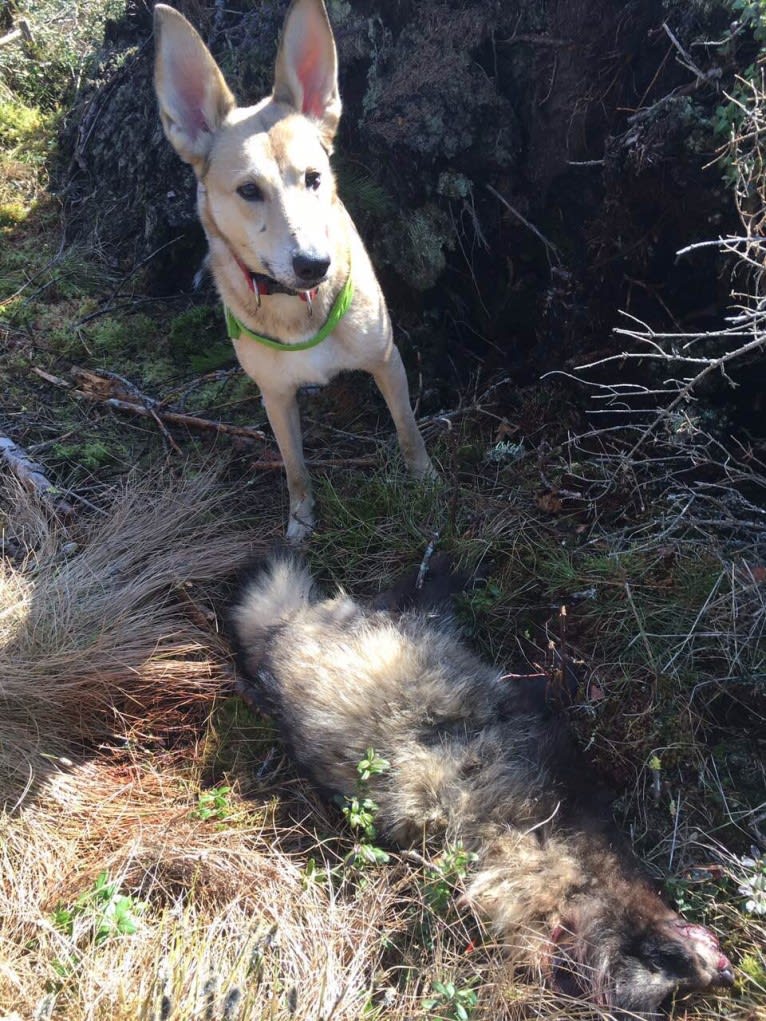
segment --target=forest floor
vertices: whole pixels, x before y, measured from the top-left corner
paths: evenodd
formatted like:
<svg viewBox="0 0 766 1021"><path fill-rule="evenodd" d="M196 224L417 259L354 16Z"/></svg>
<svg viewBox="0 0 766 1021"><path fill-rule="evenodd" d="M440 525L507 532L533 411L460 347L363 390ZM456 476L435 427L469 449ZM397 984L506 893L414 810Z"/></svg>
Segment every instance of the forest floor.
<svg viewBox="0 0 766 1021"><path fill-rule="evenodd" d="M108 254L64 243L61 209L47 182L62 110L0 53L6 81L0 90L0 436L12 441L0 505L0 644L12 653L0 670L2 835L0 1013L8 1018L391 1018L607 1017L596 1009L559 1000L528 978L509 975L489 935L455 907L465 865L445 858L418 863L394 854L386 865L348 864L355 839L340 815L297 779L268 723L251 714L232 693L233 666L224 638L227 587L237 566L284 534L286 498L281 464L255 387L235 365L216 303L186 293L159 299L148 294L145 272L109 269ZM584 388L552 377L526 389L475 364L459 384L433 379L405 343L413 400L441 479L425 487L405 478L383 402L367 378L345 377L301 399L307 454L317 491L319 522L306 553L321 580L370 598L422 559L431 542L485 580L459 603L465 636L488 658L518 673L577 671L581 689L569 714L595 774L616 791L616 818L677 908L716 931L738 971L733 991L685 1000L674 1008L684 1018L766 1019L766 652L766 565L762 508L764 471L757 445L723 443L700 410L684 403L641 438L617 419L598 426ZM146 586L146 602L175 631L135 630L113 584L115 570ZM30 495L12 480L24 454L35 461L51 489ZM116 701L108 677L128 665L142 695L132 707ZM58 677L80 694L84 676L101 695L70 705L54 687ZM125 564L113 538L130 534L137 548ZM105 620L103 641L93 639L96 619Z"/></svg>

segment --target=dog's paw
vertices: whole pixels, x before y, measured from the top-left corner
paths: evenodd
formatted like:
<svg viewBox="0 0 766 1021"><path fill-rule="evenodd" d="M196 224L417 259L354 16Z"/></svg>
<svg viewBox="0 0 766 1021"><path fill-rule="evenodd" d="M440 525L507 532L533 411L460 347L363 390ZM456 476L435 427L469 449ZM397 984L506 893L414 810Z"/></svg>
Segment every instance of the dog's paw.
<svg viewBox="0 0 766 1021"><path fill-rule="evenodd" d="M423 481L434 481L439 478L439 474L426 453L423 457L412 461L409 465L409 469L412 475L416 478Z"/></svg>
<svg viewBox="0 0 766 1021"><path fill-rule="evenodd" d="M310 509L299 508L295 511L292 511L289 518L286 536L288 542L294 546L303 544L309 538L313 531L315 524L313 513Z"/></svg>

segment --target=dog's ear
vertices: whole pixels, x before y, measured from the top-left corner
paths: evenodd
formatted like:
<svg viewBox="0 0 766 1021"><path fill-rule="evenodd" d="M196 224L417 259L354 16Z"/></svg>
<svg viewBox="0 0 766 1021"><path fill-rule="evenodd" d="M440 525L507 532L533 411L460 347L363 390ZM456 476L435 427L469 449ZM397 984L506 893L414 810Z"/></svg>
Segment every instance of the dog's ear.
<svg viewBox="0 0 766 1021"><path fill-rule="evenodd" d="M155 68L155 88L159 103L161 119L166 136L181 157L198 169L208 155L215 133L228 113L235 106L235 101L216 63L197 32L177 10L162 3L154 7L154 19L156 47Z"/></svg>
<svg viewBox="0 0 766 1021"><path fill-rule="evenodd" d="M317 123L324 145L330 150L338 126L341 110L337 79L337 59L334 38L323 0L294 0L287 14L276 62L273 100L289 105Z"/></svg>

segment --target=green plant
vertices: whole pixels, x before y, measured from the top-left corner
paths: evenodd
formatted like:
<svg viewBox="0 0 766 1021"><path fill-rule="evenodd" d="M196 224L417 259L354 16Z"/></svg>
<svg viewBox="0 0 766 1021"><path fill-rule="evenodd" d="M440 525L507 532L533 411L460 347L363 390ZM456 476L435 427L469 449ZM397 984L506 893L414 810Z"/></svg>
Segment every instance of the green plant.
<svg viewBox="0 0 766 1021"><path fill-rule="evenodd" d="M505 595L503 589L499 583L489 579L484 585L480 585L469 592L457 596L455 600L456 612L461 625L466 634L472 636L477 636L486 622L487 615L501 604Z"/></svg>
<svg viewBox="0 0 766 1021"><path fill-rule="evenodd" d="M766 958L761 954L756 952L743 955L738 963L738 969L740 973L746 976L748 980L757 986L766 989Z"/></svg>
<svg viewBox="0 0 766 1021"><path fill-rule="evenodd" d="M712 118L713 132L721 142L728 142L747 118L747 109L752 106L752 82L757 81L760 75L758 60L745 67L740 66L737 77L724 94L726 100L716 106ZM729 41L733 42L734 38L743 31L749 34L757 45L761 58L766 46L766 0L730 0L730 8L735 17L731 24ZM737 156L728 148L721 160L724 179L728 186L735 186L740 172Z"/></svg>
<svg viewBox="0 0 766 1021"><path fill-rule="evenodd" d="M24 100L47 109L54 109L66 103L76 88L83 69L92 58L91 52L100 39L106 18L117 16L124 8L124 0L84 0L75 6L62 0L26 0L22 8L33 29L33 41L26 45L17 44L0 50L0 83Z"/></svg>
<svg viewBox="0 0 766 1021"><path fill-rule="evenodd" d="M219 309L206 306L197 306L180 312L171 322L168 331L168 345L174 357L188 360L191 367L197 373L209 372L234 361L234 353L230 342L226 339L223 320Z"/></svg>
<svg viewBox="0 0 766 1021"><path fill-rule="evenodd" d="M359 782L364 784L373 776L381 775L390 769L390 762L376 755L372 748L368 748L364 758L357 764L357 771L359 775Z"/></svg>
<svg viewBox="0 0 766 1021"><path fill-rule="evenodd" d="M101 871L92 887L84 892L70 906L60 905L53 911L53 925L77 941L86 936L98 943L114 936L133 935L139 930L140 918L147 904L129 895L119 894L119 882L109 880L108 871Z"/></svg>
<svg viewBox="0 0 766 1021"><path fill-rule="evenodd" d="M310 857L306 864L301 881L304 888L308 888L314 885L326 885L328 881L329 876L327 871L318 866L316 858Z"/></svg>
<svg viewBox="0 0 766 1021"><path fill-rule="evenodd" d="M738 891L745 898L744 909L748 913L761 916L766 916L766 855L760 855L757 849L753 848L751 856L740 858L740 864L747 871L739 877Z"/></svg>
<svg viewBox="0 0 766 1021"><path fill-rule="evenodd" d="M731 10L738 17L735 26L744 25L751 29L755 40L762 44L766 43L766 0L731 0Z"/></svg>
<svg viewBox="0 0 766 1021"><path fill-rule="evenodd" d="M441 1021L468 1021L478 1003L478 995L470 985L459 987L452 981L434 981L432 987L433 995L423 1001L424 1008Z"/></svg>
<svg viewBox="0 0 766 1021"><path fill-rule="evenodd" d="M229 796L232 788L228 786L220 786L207 791L200 792L198 796L198 807L191 813L194 817L204 821L212 820L221 821L227 818L232 812L232 807L229 801Z"/></svg>
<svg viewBox="0 0 766 1021"><path fill-rule="evenodd" d="M389 761L378 756L372 748L368 748L364 756L357 766L357 793L352 796L345 795L343 799L342 811L352 831L359 839L346 860L346 864L362 867L367 865L384 864L389 861L389 855L375 843L377 836L375 821L378 805L367 794L367 786L370 778L386 772L390 767Z"/></svg>
<svg viewBox="0 0 766 1021"><path fill-rule="evenodd" d="M709 876L704 875L700 878L692 874L667 878L665 885L677 908L687 919L709 925L715 916L718 902L730 899L734 890L724 878L712 882Z"/></svg>
<svg viewBox="0 0 766 1021"><path fill-rule="evenodd" d="M365 568L370 562L370 551L384 545L389 551L391 563L395 564L400 556L403 563L410 563L423 555L424 537L443 525L445 514L445 491L441 482L430 480L419 483L408 477L392 464L381 463L380 468L355 475L350 485L339 475L317 477L325 525L315 536L312 552L318 564L331 569L339 563L339 550L348 576L363 576ZM442 531L442 541L446 544L450 537L446 528ZM376 568L375 584L379 586L381 578Z"/></svg>
<svg viewBox="0 0 766 1021"><path fill-rule="evenodd" d="M429 865L426 871L426 881L424 887L424 894L427 902L434 911L440 914L444 914L452 902L455 885L466 876L469 865L478 859L475 853L467 851L459 844L447 849Z"/></svg>
<svg viewBox="0 0 766 1021"><path fill-rule="evenodd" d="M109 445L98 439L76 443L67 443L55 444L52 449L52 454L58 459L75 463L85 470L96 472L115 461L115 452Z"/></svg>

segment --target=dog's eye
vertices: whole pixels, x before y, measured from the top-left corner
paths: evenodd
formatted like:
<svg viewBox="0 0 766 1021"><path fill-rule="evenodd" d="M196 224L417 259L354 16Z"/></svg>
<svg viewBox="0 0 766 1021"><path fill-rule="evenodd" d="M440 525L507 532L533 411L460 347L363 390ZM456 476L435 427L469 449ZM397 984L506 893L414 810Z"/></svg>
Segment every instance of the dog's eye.
<svg viewBox="0 0 766 1021"><path fill-rule="evenodd" d="M247 182L237 188L237 194L245 200L249 202L258 202L263 201L264 196L260 188L254 182Z"/></svg>
<svg viewBox="0 0 766 1021"><path fill-rule="evenodd" d="M306 187L312 190L317 190L321 182L321 174L316 171L307 171L305 175L305 181Z"/></svg>

